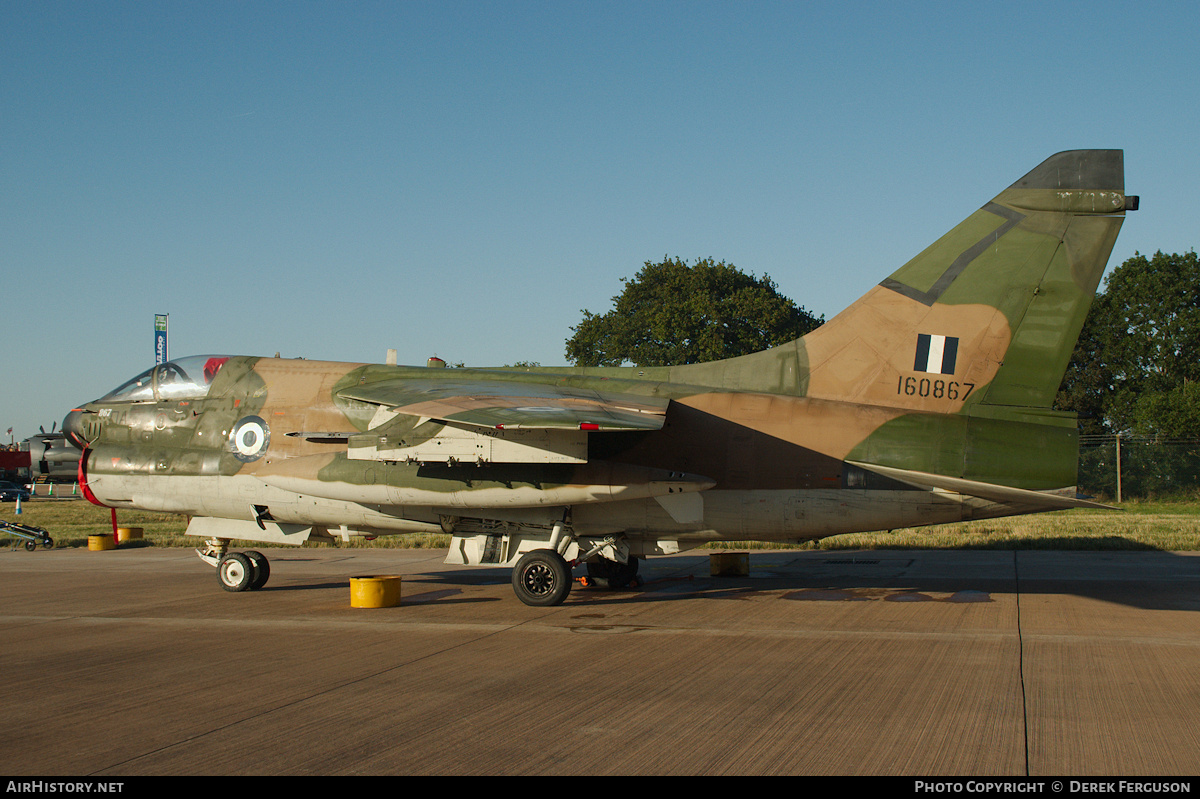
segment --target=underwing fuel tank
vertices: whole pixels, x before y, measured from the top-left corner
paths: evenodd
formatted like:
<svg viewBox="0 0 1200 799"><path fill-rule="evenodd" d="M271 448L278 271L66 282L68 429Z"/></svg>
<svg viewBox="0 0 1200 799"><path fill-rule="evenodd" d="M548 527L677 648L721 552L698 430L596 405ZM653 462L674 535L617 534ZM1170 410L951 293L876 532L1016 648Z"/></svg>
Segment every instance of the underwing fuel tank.
<svg viewBox="0 0 1200 799"><path fill-rule="evenodd" d="M599 462L570 466L506 464L502 469L470 466L427 465L358 461L335 455L316 455L283 460L260 468L254 475L267 485L298 494L366 504L482 508L555 506L637 499L709 490L716 482L703 476L628 464Z"/></svg>

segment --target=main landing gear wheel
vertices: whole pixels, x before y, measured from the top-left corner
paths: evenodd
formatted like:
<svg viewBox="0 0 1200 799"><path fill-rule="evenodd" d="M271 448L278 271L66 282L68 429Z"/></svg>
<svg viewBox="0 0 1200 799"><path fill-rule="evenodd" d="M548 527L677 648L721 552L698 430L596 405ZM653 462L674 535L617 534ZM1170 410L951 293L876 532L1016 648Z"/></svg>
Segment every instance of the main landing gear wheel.
<svg viewBox="0 0 1200 799"><path fill-rule="evenodd" d="M606 580L611 589L618 589L641 586L642 582L638 575L639 559L630 555L626 564L601 558L598 562L589 561L586 565L589 577Z"/></svg>
<svg viewBox="0 0 1200 799"><path fill-rule="evenodd" d="M556 551L548 549L539 549L527 553L520 558L512 572L512 584L517 597L526 605L542 607L559 605L567 598L572 586L571 572L564 559Z"/></svg>

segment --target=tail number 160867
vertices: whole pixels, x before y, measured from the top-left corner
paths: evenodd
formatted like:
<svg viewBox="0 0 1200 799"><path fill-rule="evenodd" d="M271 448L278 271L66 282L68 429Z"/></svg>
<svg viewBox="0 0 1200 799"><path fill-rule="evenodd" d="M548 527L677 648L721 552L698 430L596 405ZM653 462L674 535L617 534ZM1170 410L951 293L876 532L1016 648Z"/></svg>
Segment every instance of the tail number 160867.
<svg viewBox="0 0 1200 799"><path fill-rule="evenodd" d="M940 399L944 398L952 400L966 400L975 387L973 383L950 381L925 377L910 376L898 377L897 391L898 395L929 397Z"/></svg>

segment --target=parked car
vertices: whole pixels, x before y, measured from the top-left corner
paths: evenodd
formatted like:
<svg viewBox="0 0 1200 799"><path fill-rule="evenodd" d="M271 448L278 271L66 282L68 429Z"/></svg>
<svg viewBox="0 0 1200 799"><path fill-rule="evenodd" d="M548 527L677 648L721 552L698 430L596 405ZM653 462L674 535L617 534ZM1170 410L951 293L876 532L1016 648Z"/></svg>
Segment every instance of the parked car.
<svg viewBox="0 0 1200 799"><path fill-rule="evenodd" d="M23 486L7 481L0 481L0 501L5 502L15 502L17 499L26 500L30 499L30 491Z"/></svg>

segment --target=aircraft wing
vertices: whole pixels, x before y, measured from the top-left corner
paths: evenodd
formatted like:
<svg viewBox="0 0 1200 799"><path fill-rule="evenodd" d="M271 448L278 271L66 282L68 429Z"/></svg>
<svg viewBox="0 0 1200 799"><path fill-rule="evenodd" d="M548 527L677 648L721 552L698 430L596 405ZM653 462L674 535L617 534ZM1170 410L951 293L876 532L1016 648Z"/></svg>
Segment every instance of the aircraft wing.
<svg viewBox="0 0 1200 799"><path fill-rule="evenodd" d="M858 462L846 461L855 466L904 483L927 489L939 489L1004 504L1025 506L1040 510L1056 510L1072 508L1089 508L1115 510L1119 508L1074 496L1036 491L953 477Z"/></svg>
<svg viewBox="0 0 1200 799"><path fill-rule="evenodd" d="M479 427L499 429L541 429L619 431L657 430L663 426L668 402L665 398L612 394L554 385L481 379L448 379L442 380L394 379L339 390L339 396L378 405L396 413Z"/></svg>

